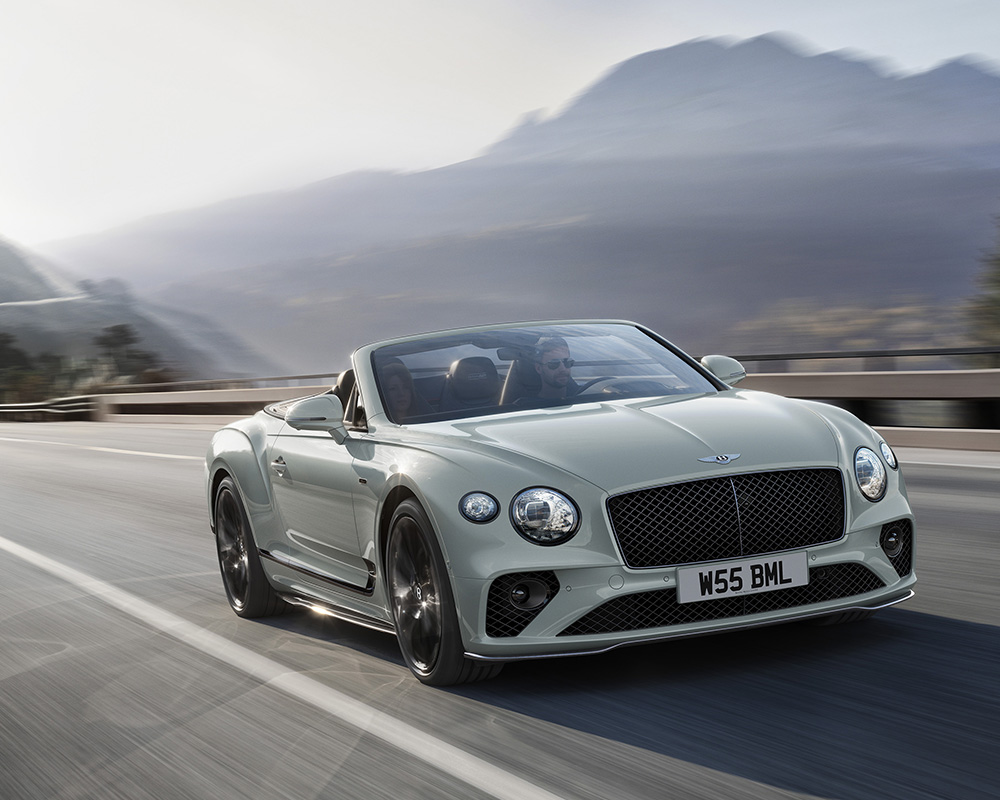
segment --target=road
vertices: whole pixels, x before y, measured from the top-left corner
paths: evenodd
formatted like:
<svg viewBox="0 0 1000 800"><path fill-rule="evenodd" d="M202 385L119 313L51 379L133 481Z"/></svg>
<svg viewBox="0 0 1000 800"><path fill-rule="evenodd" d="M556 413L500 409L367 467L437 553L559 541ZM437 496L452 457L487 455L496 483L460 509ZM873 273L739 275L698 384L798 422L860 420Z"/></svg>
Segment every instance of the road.
<svg viewBox="0 0 1000 800"><path fill-rule="evenodd" d="M862 624L828 628L794 625L626 649L599 656L508 665L496 680L448 691L425 687L409 676L393 637L303 613L264 622L239 620L226 605L207 521L202 457L212 432L203 427L66 423L2 424L0 433L0 798L129 798L520 798L828 798L832 800L997 798L1000 779L996 725L1000 708L1000 454L900 451L917 519L917 597Z"/></svg>

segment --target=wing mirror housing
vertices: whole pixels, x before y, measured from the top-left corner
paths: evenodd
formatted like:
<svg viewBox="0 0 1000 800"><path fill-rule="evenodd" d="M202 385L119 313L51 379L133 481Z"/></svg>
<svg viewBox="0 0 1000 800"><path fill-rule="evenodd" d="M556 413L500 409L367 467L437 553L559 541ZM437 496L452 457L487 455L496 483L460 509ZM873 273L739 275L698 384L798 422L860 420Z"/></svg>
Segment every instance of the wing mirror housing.
<svg viewBox="0 0 1000 800"><path fill-rule="evenodd" d="M347 438L347 432L343 422L344 410L341 400L333 394L325 394L304 399L294 404L288 409L285 420L290 426L298 430L326 432L340 444Z"/></svg>
<svg viewBox="0 0 1000 800"><path fill-rule="evenodd" d="M739 361L730 357L719 355L707 355L702 358L700 363L706 370L729 386L734 386L744 379L747 374L745 369Z"/></svg>

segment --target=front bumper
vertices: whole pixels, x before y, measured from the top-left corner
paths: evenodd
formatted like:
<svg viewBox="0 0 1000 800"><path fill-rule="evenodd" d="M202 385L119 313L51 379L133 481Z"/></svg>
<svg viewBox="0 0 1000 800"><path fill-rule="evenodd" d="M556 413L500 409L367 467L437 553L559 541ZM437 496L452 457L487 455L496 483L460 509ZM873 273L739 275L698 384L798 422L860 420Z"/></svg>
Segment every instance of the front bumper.
<svg viewBox="0 0 1000 800"><path fill-rule="evenodd" d="M643 570L612 567L579 568L507 572L486 580L456 579L469 659L507 661L601 652L622 646L776 624L852 610L877 610L909 599L915 581L912 519L907 519L853 532L837 542L805 549L810 576L808 585L688 603L676 603L677 567ZM511 603L509 589L520 581L539 589L548 586L548 599L538 608L525 611ZM907 534L907 548L890 558L883 547L887 525L903 524Z"/></svg>

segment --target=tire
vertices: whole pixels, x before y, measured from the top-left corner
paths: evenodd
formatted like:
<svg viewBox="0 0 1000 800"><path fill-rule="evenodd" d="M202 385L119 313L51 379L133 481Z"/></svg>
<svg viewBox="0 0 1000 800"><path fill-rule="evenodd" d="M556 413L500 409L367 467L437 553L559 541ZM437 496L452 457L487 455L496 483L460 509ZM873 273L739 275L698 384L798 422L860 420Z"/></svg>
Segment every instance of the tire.
<svg viewBox="0 0 1000 800"><path fill-rule="evenodd" d="M877 612L873 610L857 609L856 610L841 612L816 618L810 621L812 624L818 626L827 626L860 622L870 619Z"/></svg>
<svg viewBox="0 0 1000 800"><path fill-rule="evenodd" d="M394 624L403 658L411 672L423 683L435 686L446 686L492 678L501 671L502 664L483 663L466 659L458 625L455 603L443 557L426 514L415 500L406 500L395 509L390 525L386 571Z"/></svg>
<svg viewBox="0 0 1000 800"><path fill-rule="evenodd" d="M229 603L235 613L243 618L258 618L287 612L291 608L275 592L265 576L247 516L234 481L227 476L220 483L215 499L215 522L217 550L223 582Z"/></svg>

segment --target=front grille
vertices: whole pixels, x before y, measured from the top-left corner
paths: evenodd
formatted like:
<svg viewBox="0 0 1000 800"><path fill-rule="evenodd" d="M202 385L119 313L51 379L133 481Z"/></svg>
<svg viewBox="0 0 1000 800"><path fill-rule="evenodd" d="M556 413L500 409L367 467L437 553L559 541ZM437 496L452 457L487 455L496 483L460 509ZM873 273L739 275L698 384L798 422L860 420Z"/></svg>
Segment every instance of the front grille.
<svg viewBox="0 0 1000 800"><path fill-rule="evenodd" d="M734 558L795 549L835 541L844 535L845 508L842 475L837 469L805 469L738 475L661 486L611 497L606 502L612 526L626 564L633 568L651 568Z"/></svg>
<svg viewBox="0 0 1000 800"><path fill-rule="evenodd" d="M880 536L881 547L886 548L886 540L890 533L896 533L902 543L901 551L895 556L889 556L890 562L900 578L906 577L912 570L913 539L911 521L907 519L902 519L882 525Z"/></svg>
<svg viewBox="0 0 1000 800"><path fill-rule="evenodd" d="M885 583L863 564L854 562L813 568L807 585L761 593L683 604L677 603L675 588L635 593L614 598L592 610L561 632L560 636L585 635L629 631L729 618L807 605L864 594L884 587Z"/></svg>
<svg viewBox="0 0 1000 800"><path fill-rule="evenodd" d="M487 636L499 638L518 636L559 590L559 583L553 571L540 572L513 573L500 576L493 581L488 592L485 631ZM544 587L544 600L538 605L528 609L519 607L510 600L511 589L521 583L535 584Z"/></svg>

